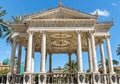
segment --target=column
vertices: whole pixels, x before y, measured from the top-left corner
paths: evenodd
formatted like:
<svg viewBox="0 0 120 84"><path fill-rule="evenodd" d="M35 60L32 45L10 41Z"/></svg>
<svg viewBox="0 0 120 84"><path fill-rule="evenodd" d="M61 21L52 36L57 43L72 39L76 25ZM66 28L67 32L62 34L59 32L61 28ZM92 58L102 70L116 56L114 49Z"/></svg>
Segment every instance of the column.
<svg viewBox="0 0 120 84"><path fill-rule="evenodd" d="M46 67L45 66L46 62L45 64L46 60L45 62L46 58L46 32L42 32L42 38L41 51L41 66L40 70L41 72L45 72L46 71L45 69Z"/></svg>
<svg viewBox="0 0 120 84"><path fill-rule="evenodd" d="M80 32L77 32L77 54L78 66L78 72L83 72L82 59L82 50L81 41L81 37Z"/></svg>
<svg viewBox="0 0 120 84"><path fill-rule="evenodd" d="M32 66L31 69L32 73L34 73L34 54L35 46L33 45L32 53L31 66Z"/></svg>
<svg viewBox="0 0 120 84"><path fill-rule="evenodd" d="M16 43L15 39L13 39L12 50L11 58L10 67L10 74L14 74L14 68L15 60L16 48Z"/></svg>
<svg viewBox="0 0 120 84"><path fill-rule="evenodd" d="M89 72L93 72L93 64L92 57L91 46L91 42L89 36L88 38L88 53L89 65Z"/></svg>
<svg viewBox="0 0 120 84"><path fill-rule="evenodd" d="M111 51L110 40L109 41L110 36L106 36L106 45L108 58L109 69L110 73L114 73L113 62L112 55Z"/></svg>
<svg viewBox="0 0 120 84"><path fill-rule="evenodd" d="M71 54L68 54L69 58L69 74L71 71Z"/></svg>
<svg viewBox="0 0 120 84"><path fill-rule="evenodd" d="M27 57L27 62L26 66L27 64L26 68L26 72L31 72L31 64L32 52L32 43L33 35L31 31L29 34L28 42L28 46Z"/></svg>
<svg viewBox="0 0 120 84"><path fill-rule="evenodd" d="M95 42L94 35L94 31L90 32L91 45L92 56L93 62L93 72L98 72L97 60L96 55Z"/></svg>
<svg viewBox="0 0 120 84"><path fill-rule="evenodd" d="M106 70L106 66L104 53L103 42L100 42L100 50L101 56L102 68L102 72L103 74L107 74ZM102 76L104 77L104 84L106 84L107 83L106 76Z"/></svg>
<svg viewBox="0 0 120 84"><path fill-rule="evenodd" d="M48 56L46 52L46 56L45 65L46 67L47 61Z"/></svg>
<svg viewBox="0 0 120 84"><path fill-rule="evenodd" d="M25 63L24 72L26 72L27 60L27 48L25 48Z"/></svg>
<svg viewBox="0 0 120 84"><path fill-rule="evenodd" d="M52 54L49 54L49 73L52 73ZM54 76L50 75L49 83L52 83L52 77Z"/></svg>
<svg viewBox="0 0 120 84"><path fill-rule="evenodd" d="M49 54L49 71L51 74L52 70L52 54Z"/></svg>
<svg viewBox="0 0 120 84"><path fill-rule="evenodd" d="M20 70L21 62L21 57L22 47L23 46L19 45L18 50L18 55L17 68L17 74L20 74Z"/></svg>
<svg viewBox="0 0 120 84"><path fill-rule="evenodd" d="M34 73L34 56L32 56L31 63L32 68L31 66L31 72Z"/></svg>
<svg viewBox="0 0 120 84"><path fill-rule="evenodd" d="M103 74L106 74L106 66L104 54L103 43L102 41L100 44L100 50L101 56L102 66L102 70Z"/></svg>

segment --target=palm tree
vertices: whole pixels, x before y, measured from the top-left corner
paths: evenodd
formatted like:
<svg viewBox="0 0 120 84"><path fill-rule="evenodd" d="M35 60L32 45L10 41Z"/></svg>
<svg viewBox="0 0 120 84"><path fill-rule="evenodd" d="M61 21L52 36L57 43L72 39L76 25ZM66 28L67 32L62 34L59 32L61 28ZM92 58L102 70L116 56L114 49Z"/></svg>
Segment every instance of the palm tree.
<svg viewBox="0 0 120 84"><path fill-rule="evenodd" d="M120 56L120 44L119 44L116 51L118 56L119 54Z"/></svg>
<svg viewBox="0 0 120 84"><path fill-rule="evenodd" d="M6 37L7 37L6 42L7 43L11 43L11 45L13 41L11 37L13 33L13 32L12 28L9 27L7 31L5 31L3 38ZM22 16L16 15L17 16L12 16L13 22L14 23L18 24L23 22L24 18Z"/></svg>
<svg viewBox="0 0 120 84"><path fill-rule="evenodd" d="M4 10L0 12L0 39L3 35L3 32L8 30L8 22L4 19L1 17L4 16L6 14L6 10ZM0 10L2 8L0 5Z"/></svg>
<svg viewBox="0 0 120 84"><path fill-rule="evenodd" d="M21 22L25 19L21 16L19 15L15 15L17 16L12 16L13 22L18 24L19 23L23 23Z"/></svg>
<svg viewBox="0 0 120 84"><path fill-rule="evenodd" d="M105 59L105 64L107 68L107 72L109 72L109 66L108 59ZM120 63L118 61L113 59L113 65L118 65ZM102 62L100 60L98 63L99 65L97 66L102 66ZM102 68L101 68L99 70L102 74ZM114 68L115 71L118 69Z"/></svg>
<svg viewBox="0 0 120 84"><path fill-rule="evenodd" d="M71 64L70 63L67 63L64 65L64 70L65 72L69 72L70 71L70 73L74 73L77 72L77 62L74 60L71 61ZM69 69L71 69L69 70ZM71 68L70 68L71 67Z"/></svg>
<svg viewBox="0 0 120 84"><path fill-rule="evenodd" d="M113 59L113 65L118 65L120 63L118 61ZM105 63L107 67L108 65L108 59L105 59ZM97 66L102 66L101 61L97 62L100 64Z"/></svg>
<svg viewBox="0 0 120 84"><path fill-rule="evenodd" d="M64 72L71 73L72 73L72 74L77 72L78 69L76 68L78 68L77 63L75 60L73 60L69 63L66 63L64 66ZM77 78L74 74L73 76L74 76L73 82L76 84L77 84ZM71 84L71 75L69 81Z"/></svg>

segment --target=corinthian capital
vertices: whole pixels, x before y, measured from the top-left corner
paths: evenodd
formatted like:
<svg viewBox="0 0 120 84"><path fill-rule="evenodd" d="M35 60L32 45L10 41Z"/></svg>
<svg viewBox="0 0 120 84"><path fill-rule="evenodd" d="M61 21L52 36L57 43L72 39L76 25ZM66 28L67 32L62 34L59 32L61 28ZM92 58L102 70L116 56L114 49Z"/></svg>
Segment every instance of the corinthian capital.
<svg viewBox="0 0 120 84"><path fill-rule="evenodd" d="M105 38L110 38L111 35L105 35L104 38L107 39Z"/></svg>
<svg viewBox="0 0 120 84"><path fill-rule="evenodd" d="M16 39L19 34L20 33L13 33L11 37L12 39Z"/></svg>
<svg viewBox="0 0 120 84"><path fill-rule="evenodd" d="M28 29L27 33L31 34L35 33L33 31L29 30Z"/></svg>

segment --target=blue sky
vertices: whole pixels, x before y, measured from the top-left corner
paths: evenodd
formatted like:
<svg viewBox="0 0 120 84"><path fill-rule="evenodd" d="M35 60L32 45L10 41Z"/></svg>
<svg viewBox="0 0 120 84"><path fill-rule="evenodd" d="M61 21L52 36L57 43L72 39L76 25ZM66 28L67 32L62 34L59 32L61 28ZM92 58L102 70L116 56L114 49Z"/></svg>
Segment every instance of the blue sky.
<svg viewBox="0 0 120 84"><path fill-rule="evenodd" d="M100 16L99 21L108 21L112 19L114 19L114 24L110 31L111 35L111 45L113 58L118 60L119 61L120 61L117 55L116 54L116 49L118 44L120 44L120 25L120 0L0 0L0 4L3 8L1 9L5 9L7 12L7 14L3 17L8 20L12 20L11 17L11 16L20 15L29 14L44 10L48 9L49 8L53 8L57 7L57 6L60 1L62 2L64 6L72 8L76 10L79 10L83 12L89 13L93 13L97 10ZM3 61L3 59L8 58L10 58L11 54L11 47L10 45L6 45L5 39L0 39L0 61ZM66 54L60 54L58 55L53 55L53 68L54 68L58 66L64 67L63 66L68 60L68 55ZM40 53L35 53L35 72L39 72L40 60ZM88 63L87 54L85 53L83 53L83 66L85 70L88 69ZM97 56L98 60L100 60L100 56L99 47L97 47ZM25 57L24 49L23 47L22 57L22 61L24 61L24 55ZM76 59L74 53L72 56L73 59ZM47 71L48 69L48 60L47 62ZM106 56L106 51L105 54Z"/></svg>

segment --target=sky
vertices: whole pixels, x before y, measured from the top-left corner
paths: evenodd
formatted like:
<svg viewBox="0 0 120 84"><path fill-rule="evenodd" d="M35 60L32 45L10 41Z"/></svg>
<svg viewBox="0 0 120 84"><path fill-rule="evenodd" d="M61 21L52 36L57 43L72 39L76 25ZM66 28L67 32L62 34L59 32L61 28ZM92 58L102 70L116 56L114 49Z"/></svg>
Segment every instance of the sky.
<svg viewBox="0 0 120 84"><path fill-rule="evenodd" d="M120 0L0 0L0 6L2 6L2 10L6 10L7 12L8 13L4 16L2 17L8 20L12 20L11 16L21 15L22 16L25 14L30 14L35 13L39 11L47 10L49 8L55 8L57 7L59 2L62 2L64 6L72 8L76 10L79 10L86 13L93 14L97 11L98 11L99 17L99 21L109 21L112 19L114 19L114 24L111 28L110 30L111 38L110 37L112 52L113 59L120 61L120 60L116 53L116 49L118 45L119 44L120 44L120 9ZM7 45L5 39L0 39L0 61L2 62L4 59L12 57L11 56L11 47L9 44ZM66 54L54 54L53 57L53 62L52 64L53 68L57 68L59 66L64 67L64 65L67 61L68 63L68 55ZM38 52L39 53L35 53L35 72L39 72L40 70L40 53ZM84 70L87 70L88 68L88 60L87 53L83 53L83 66ZM100 55L99 46L96 48L97 52L97 61L101 60L100 59ZM25 53L24 48L23 46L22 56L22 60L24 63ZM76 57L73 53L72 55L72 59L75 60L76 60ZM47 59L47 65L46 69L48 70L49 61ZM105 57L107 57L106 50L105 51ZM17 53L16 51L16 55L17 57ZM104 47L106 46L105 44Z"/></svg>

